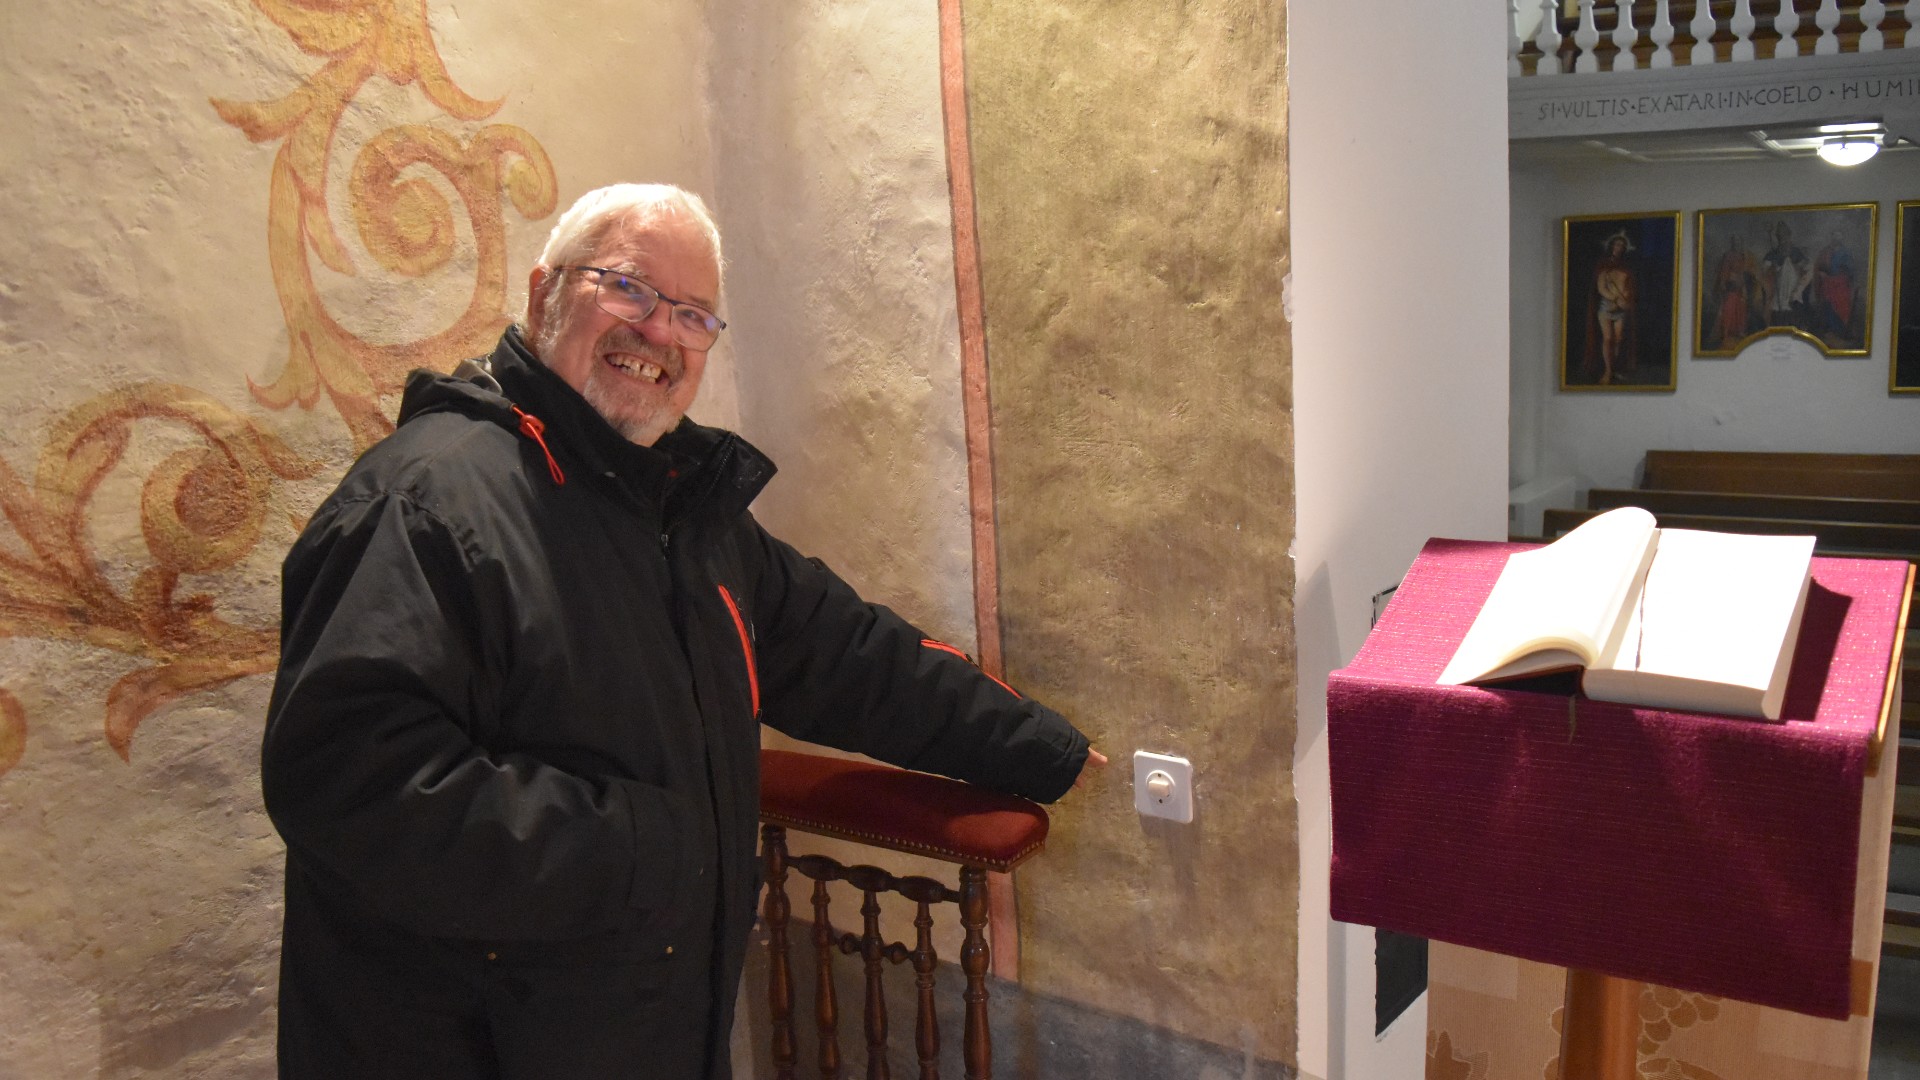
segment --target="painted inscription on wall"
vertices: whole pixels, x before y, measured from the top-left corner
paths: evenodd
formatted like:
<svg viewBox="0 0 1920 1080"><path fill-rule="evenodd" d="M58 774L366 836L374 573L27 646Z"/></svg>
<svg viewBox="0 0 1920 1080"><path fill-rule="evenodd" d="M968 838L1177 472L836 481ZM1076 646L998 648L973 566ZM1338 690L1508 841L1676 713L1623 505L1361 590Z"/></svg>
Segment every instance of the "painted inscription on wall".
<svg viewBox="0 0 1920 1080"><path fill-rule="evenodd" d="M1766 87L1595 97L1539 102L1535 119L1546 122L1688 113L1709 124L1715 115L1757 108L1778 108L1817 105L1823 101L1846 103L1920 103L1920 76L1907 77L1834 80L1830 82L1788 83Z"/></svg>
<svg viewBox="0 0 1920 1080"><path fill-rule="evenodd" d="M1884 119L1895 133L1920 135L1920 49L1726 63L1671 69L1541 77L1517 77L1509 80L1509 135L1517 139L1607 135L1637 132L1824 122L1837 119Z"/></svg>

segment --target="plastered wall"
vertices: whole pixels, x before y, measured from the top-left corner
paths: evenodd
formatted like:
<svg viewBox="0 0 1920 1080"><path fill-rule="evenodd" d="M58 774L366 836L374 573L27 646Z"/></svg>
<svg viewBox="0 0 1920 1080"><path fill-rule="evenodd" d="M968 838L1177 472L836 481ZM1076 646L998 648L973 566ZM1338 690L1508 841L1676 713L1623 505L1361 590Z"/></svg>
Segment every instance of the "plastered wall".
<svg viewBox="0 0 1920 1080"><path fill-rule="evenodd" d="M1214 0L1177 6L1020 0L971 0L963 4L991 377L1005 648L1009 677L1073 716L1117 760L1110 778L1060 803L1048 852L1020 874L1023 981L1033 988L1270 1061L1290 1062L1294 1051L1295 814L1288 766L1293 742L1290 538L1292 531L1290 359L1280 286L1287 269L1285 18L1278 0ZM1130 753L1140 748L1191 756L1199 808L1191 825L1143 819L1132 810Z"/></svg>
<svg viewBox="0 0 1920 1080"><path fill-rule="evenodd" d="M975 647L971 547L950 213L940 96L937 8L933 3L826 0L773 6L742 0L717 0L708 7L715 44L711 89L716 210L728 232L730 328L738 354L741 431L777 461L780 470L753 512L771 531L833 567L868 598L889 605L927 631L971 653ZM793 832L789 849L954 882L952 866ZM883 897L883 928L893 940L912 940L913 902ZM954 908L939 911L935 948L957 960L961 933ZM838 925L857 926L860 893L838 883L832 889ZM821 752L767 730L766 745ZM806 885L796 878L788 892L803 911Z"/></svg>
<svg viewBox="0 0 1920 1080"><path fill-rule="evenodd" d="M1374 931L1328 917L1330 832L1325 677L1353 657L1369 631L1373 594L1397 583L1428 536L1494 539L1503 534L1506 391L1506 83L1502 58L1504 12L1499 5L1458 5L1445 20L1411 20L1394 0L1290 0L1292 114L1294 377L1298 498L1296 624L1299 641L1299 735L1293 764L1301 817L1300 1074L1337 1080L1405 1080L1422 1075L1426 1056L1426 1002L1420 999L1380 1035L1375 1034ZM1355 25L1369 26L1365 63L1353 63L1352 34Z"/></svg>
<svg viewBox="0 0 1920 1080"><path fill-rule="evenodd" d="M161 0L47 10L10 4L0 16L0 194L0 378L10 393L0 444L0 981L0 1077L271 1077L281 848L258 804L257 744L275 650L279 561L300 522L392 411L398 378L412 365L445 367L488 346L512 310L557 205L604 181L643 176L708 188L703 25L694 4L652 10L643 26L625 8L592 0L550 9L505 4L357 3L303 7L235 0ZM723 357L701 415L735 420Z"/></svg>

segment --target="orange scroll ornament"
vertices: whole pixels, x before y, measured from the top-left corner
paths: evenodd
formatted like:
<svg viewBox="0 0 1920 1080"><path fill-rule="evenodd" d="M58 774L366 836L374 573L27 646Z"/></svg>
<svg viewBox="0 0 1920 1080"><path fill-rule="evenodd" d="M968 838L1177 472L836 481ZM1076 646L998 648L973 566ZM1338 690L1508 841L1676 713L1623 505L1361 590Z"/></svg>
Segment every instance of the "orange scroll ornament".
<svg viewBox="0 0 1920 1080"><path fill-rule="evenodd" d="M283 140L273 164L268 219L270 264L290 337L289 363L271 386L252 386L257 399L271 408L312 407L324 389L362 450L393 429L378 400L399 390L409 369L424 366L448 367L460 358L487 351L505 325L506 251L502 192L526 218L541 218L554 211L558 188L548 155L529 133L512 125L487 125L465 141L436 128L414 124L391 127L362 144L349 176L347 198L364 248L386 271L417 279L449 263L460 233L446 189L450 187L472 232L476 263L471 298L453 323L422 339L396 343L372 343L345 328L324 308L308 254L339 275L356 276L356 267L334 228L327 201L327 164L341 118L369 78L377 75L399 86L418 84L431 102L455 119L474 122L497 113L502 102L474 99L454 84L430 37L424 0L254 0L256 7L291 36L303 53L328 59L300 88L274 102L211 101L218 114L256 142ZM420 174L419 166L438 174L445 187Z"/></svg>
<svg viewBox="0 0 1920 1080"><path fill-rule="evenodd" d="M387 273L417 280L448 266L471 243L472 292L452 323L415 340L373 343L347 329L328 312L317 288L312 259L339 276L357 277L355 263L330 220L327 165L341 120L371 77L420 88L431 103L456 121L481 121L497 112L502 102L474 99L454 84L431 38L424 0L252 0L255 7L323 65L287 96L268 102L211 101L218 115L257 142L281 140L271 172L267 228L270 263L291 346L287 366L269 386L248 383L256 400L272 409L311 408L325 391L360 450L393 429L379 403L417 366L451 367L459 358L487 351L506 322L506 201L527 218L544 218L555 209L557 185L547 153L528 132L510 125L484 125L465 139L425 123L396 125L365 139L354 157L343 197L365 251ZM276 481L315 476L326 463L304 459L252 421L198 391L160 382L105 394L68 412L51 431L29 483L0 458L0 512L22 543L0 548L0 636L62 640L134 656L148 662L111 686L106 700L105 739L124 761L141 720L176 697L273 669L279 653L276 628L240 626L221 615L214 597L182 582L233 568L260 543ZM107 566L93 548L96 492L122 461L137 423L184 425L199 443L163 458L144 477L138 502L140 529L150 560L142 567ZM20 698L0 687L0 775L19 764L29 728ZM425 294L424 284L394 293L410 304Z"/></svg>
<svg viewBox="0 0 1920 1080"><path fill-rule="evenodd" d="M314 475L321 463L303 460L251 421L193 390L165 384L149 384L101 396L67 413L53 429L30 487L0 459L0 511L24 543L24 556L0 550L0 636L27 636L85 643L154 662L123 677L108 691L106 740L124 760L137 725L156 708L177 696L271 669L277 654L276 631L238 626L216 613L212 595L180 592L182 576L227 570L254 548L265 524L273 476L290 479ZM119 465L137 422L169 422L189 428L205 444L168 455L146 475L140 495L140 524L151 561L124 586L116 585L93 549L90 505L103 480ZM20 761L26 725L18 701L9 695L0 700L0 773Z"/></svg>

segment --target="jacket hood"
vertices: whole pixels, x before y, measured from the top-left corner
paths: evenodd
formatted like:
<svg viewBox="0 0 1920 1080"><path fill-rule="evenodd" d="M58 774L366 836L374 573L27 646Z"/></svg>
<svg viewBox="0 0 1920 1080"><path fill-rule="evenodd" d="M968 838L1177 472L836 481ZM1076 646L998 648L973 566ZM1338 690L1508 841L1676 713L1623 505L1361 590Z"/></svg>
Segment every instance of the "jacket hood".
<svg viewBox="0 0 1920 1080"><path fill-rule="evenodd" d="M486 358L462 360L451 375L420 368L410 372L405 383L397 423L404 424L427 413L452 411L483 419L491 420L511 429L516 427L517 419L499 381L493 376Z"/></svg>
<svg viewBox="0 0 1920 1080"><path fill-rule="evenodd" d="M508 327L492 354L462 361L451 374L418 369L408 375L397 420L402 425L434 413L451 412L493 423L532 441L546 457L557 484L582 473L610 477L621 475L657 481L670 516L703 508L735 513L744 511L777 470L767 456L734 432L703 426L685 418L652 447L636 446L617 433L579 394L537 360L522 340L518 327Z"/></svg>

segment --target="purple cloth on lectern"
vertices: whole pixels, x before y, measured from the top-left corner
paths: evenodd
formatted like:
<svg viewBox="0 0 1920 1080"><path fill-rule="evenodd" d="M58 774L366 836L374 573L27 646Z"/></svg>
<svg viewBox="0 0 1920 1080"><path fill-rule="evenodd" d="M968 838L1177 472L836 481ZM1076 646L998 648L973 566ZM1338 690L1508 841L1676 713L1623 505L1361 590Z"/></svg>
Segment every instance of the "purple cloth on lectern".
<svg viewBox="0 0 1920 1080"><path fill-rule="evenodd" d="M1428 542L1354 662L1330 677L1328 695L1333 844L1332 917L1539 961L1837 1018L1847 1016L1863 771L1882 705L1908 564L1899 561L1818 558L1780 723L1638 708L1549 693L1434 685L1517 544L1435 540Z"/></svg>

